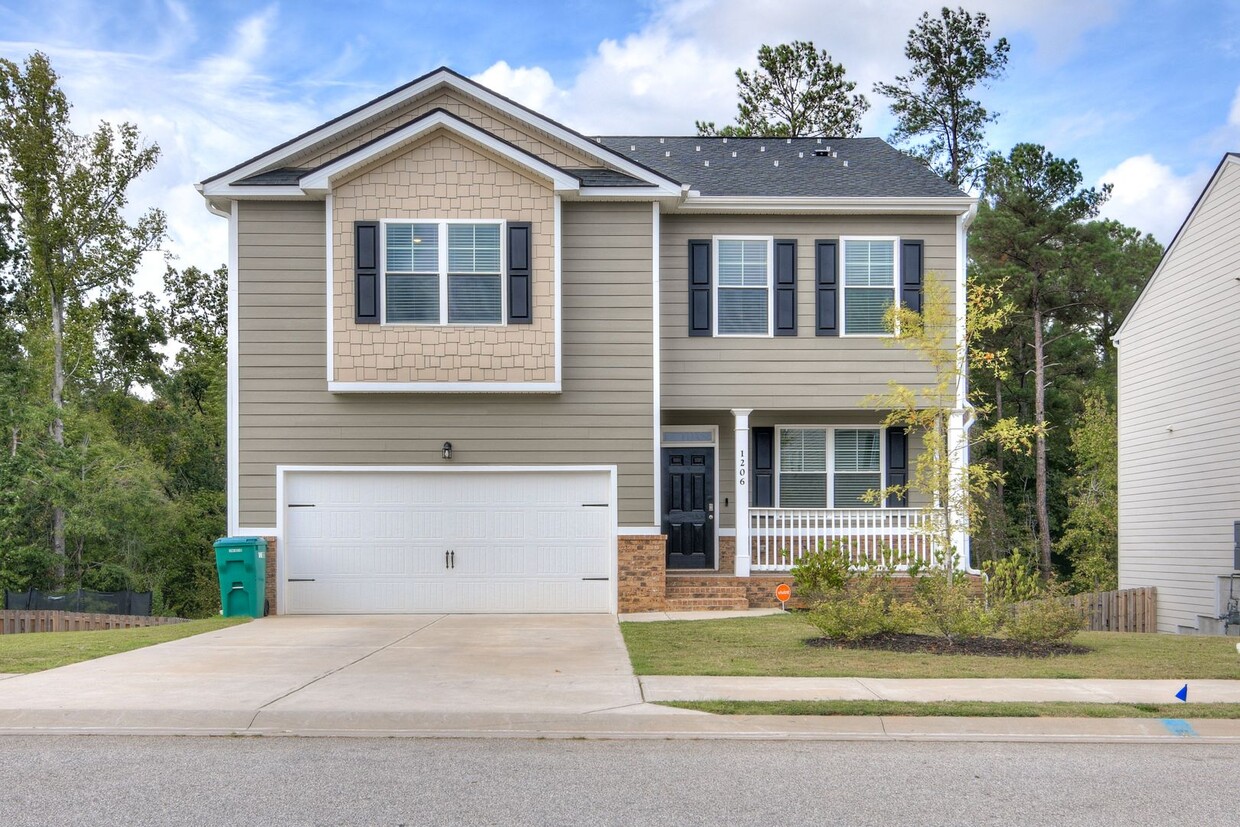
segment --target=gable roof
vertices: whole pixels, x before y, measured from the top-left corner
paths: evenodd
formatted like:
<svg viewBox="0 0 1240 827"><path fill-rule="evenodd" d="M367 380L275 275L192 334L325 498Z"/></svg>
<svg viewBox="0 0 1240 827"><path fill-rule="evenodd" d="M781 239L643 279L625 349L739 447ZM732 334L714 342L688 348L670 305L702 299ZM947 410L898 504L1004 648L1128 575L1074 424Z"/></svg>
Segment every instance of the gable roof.
<svg viewBox="0 0 1240 827"><path fill-rule="evenodd" d="M904 198L970 198L922 164L879 138L755 138L620 136L599 138L603 144L686 185L701 196L835 198L899 197Z"/></svg>
<svg viewBox="0 0 1240 827"><path fill-rule="evenodd" d="M1144 299L1176 249L1190 224L1196 216L1225 169L1230 164L1240 163L1240 153L1228 152L1223 157L1177 231L1171 242L1165 249L1163 254L1140 294L1111 340L1118 346L1131 320L1136 317Z"/></svg>
<svg viewBox="0 0 1240 827"><path fill-rule="evenodd" d="M838 211L972 214L977 199L950 185L919 162L877 138L720 138L635 136L586 137L443 66L198 184L210 207L213 199L316 197L323 195L327 178L370 159L402 139L396 133L411 130L424 114L316 168L293 166L290 162L361 132L388 117L398 106L441 88L452 88L524 123L584 155L598 160L601 169L557 167L443 110L434 110L436 127L446 127L485 145L555 181L558 190L574 197L639 197L663 200L665 209L716 211ZM353 159L352 165L341 165L341 159Z"/></svg>
<svg viewBox="0 0 1240 827"><path fill-rule="evenodd" d="M316 146L321 145L375 122L395 107L441 86L454 88L494 108L518 118L537 129L590 156L598 158L603 165L612 167L668 194L680 194L680 184L630 158L612 151L583 135L479 84L446 67L441 67L218 174L208 177L198 184L198 189L205 195L227 196L229 186L282 166L282 162ZM258 185L272 185L267 180Z"/></svg>

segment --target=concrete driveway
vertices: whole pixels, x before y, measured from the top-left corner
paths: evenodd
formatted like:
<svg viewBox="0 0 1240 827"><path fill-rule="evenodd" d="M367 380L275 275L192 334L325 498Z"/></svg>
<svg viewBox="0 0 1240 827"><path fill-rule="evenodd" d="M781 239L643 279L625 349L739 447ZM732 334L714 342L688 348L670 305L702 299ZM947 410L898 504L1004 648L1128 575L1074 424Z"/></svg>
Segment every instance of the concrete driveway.
<svg viewBox="0 0 1240 827"><path fill-rule="evenodd" d="M361 616L271 617L219 631L0 682L0 729L48 728L87 729L225 730L386 727L412 717L424 722L430 716L497 718L509 715L614 713L641 704L641 694L614 617L602 615L436 615L432 616Z"/></svg>

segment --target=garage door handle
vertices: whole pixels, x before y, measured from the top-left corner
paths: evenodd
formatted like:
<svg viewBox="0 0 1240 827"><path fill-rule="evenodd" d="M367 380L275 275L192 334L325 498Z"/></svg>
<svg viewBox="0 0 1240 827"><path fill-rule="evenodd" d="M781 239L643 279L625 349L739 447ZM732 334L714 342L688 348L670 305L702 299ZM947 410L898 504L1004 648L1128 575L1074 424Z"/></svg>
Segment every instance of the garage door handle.
<svg viewBox="0 0 1240 827"><path fill-rule="evenodd" d="M315 582L315 578L288 578L286 582Z"/></svg>
<svg viewBox="0 0 1240 827"><path fill-rule="evenodd" d="M585 581L606 581L610 580L610 577L583 577L582 580Z"/></svg>

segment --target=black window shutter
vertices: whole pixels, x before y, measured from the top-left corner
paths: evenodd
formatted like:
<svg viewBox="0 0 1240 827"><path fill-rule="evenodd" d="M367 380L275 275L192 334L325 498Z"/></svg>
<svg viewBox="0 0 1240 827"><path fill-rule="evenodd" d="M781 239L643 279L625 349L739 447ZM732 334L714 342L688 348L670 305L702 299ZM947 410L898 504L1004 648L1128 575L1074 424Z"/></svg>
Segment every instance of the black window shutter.
<svg viewBox="0 0 1240 827"><path fill-rule="evenodd" d="M775 256L774 276L775 286L775 317L774 336L797 336L796 285L796 240L776 240L774 244Z"/></svg>
<svg viewBox="0 0 1240 827"><path fill-rule="evenodd" d="M919 313L922 311L923 275L924 271L923 252L924 246L921 240L904 240L901 246L901 303L909 309Z"/></svg>
<svg viewBox="0 0 1240 827"><path fill-rule="evenodd" d="M902 427L891 427L886 430L887 448L887 475L886 482L887 486L907 485L909 471L908 442L906 429ZM886 507L907 507L908 503L907 493L899 496L892 494L887 497Z"/></svg>
<svg viewBox="0 0 1240 827"><path fill-rule="evenodd" d="M380 322L379 299L380 223L376 221L358 221L354 223L355 233L355 323L360 324L376 324Z"/></svg>
<svg viewBox="0 0 1240 827"><path fill-rule="evenodd" d="M711 241L691 240L689 244L689 332L690 336L712 336L711 309Z"/></svg>
<svg viewBox="0 0 1240 827"><path fill-rule="evenodd" d="M838 310L839 302L839 290L837 270L838 264L838 242L834 240L820 240L815 242L816 324L816 336L839 336Z"/></svg>
<svg viewBox="0 0 1240 827"><path fill-rule="evenodd" d="M751 431L753 441L751 471L751 507L770 507L774 505L774 427L753 427Z"/></svg>
<svg viewBox="0 0 1240 827"><path fill-rule="evenodd" d="M508 324L529 324L533 322L532 305L532 226L530 222L507 222L508 244L507 280L508 292Z"/></svg>

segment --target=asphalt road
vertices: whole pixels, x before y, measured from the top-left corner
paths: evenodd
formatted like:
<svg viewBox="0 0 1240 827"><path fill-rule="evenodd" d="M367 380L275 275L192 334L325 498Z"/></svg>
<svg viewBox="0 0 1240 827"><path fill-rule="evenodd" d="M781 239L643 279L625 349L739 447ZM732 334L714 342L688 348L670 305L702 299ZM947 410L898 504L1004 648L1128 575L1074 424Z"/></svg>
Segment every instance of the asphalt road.
<svg viewBox="0 0 1240 827"><path fill-rule="evenodd" d="M0 738L0 825L467 825L490 824L583 825L719 825L1055 824L1211 825L1236 822L1240 746L1100 744L681 741L585 741L41 736Z"/></svg>

